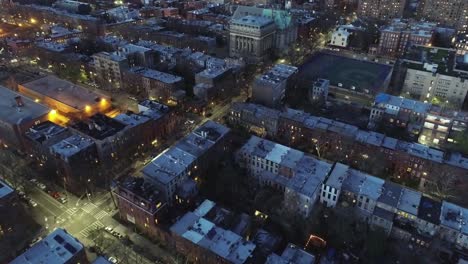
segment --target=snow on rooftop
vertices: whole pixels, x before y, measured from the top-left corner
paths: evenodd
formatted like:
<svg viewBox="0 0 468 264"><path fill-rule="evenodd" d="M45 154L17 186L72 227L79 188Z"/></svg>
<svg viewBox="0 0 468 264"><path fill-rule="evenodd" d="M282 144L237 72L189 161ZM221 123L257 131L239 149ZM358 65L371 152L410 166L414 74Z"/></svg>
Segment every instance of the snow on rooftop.
<svg viewBox="0 0 468 264"><path fill-rule="evenodd" d="M32 247L12 261L10 264L40 264L44 263L51 264L60 264L67 263L78 253L82 251L84 247L77 239L72 236L65 230L61 228L57 228L51 233Z"/></svg>

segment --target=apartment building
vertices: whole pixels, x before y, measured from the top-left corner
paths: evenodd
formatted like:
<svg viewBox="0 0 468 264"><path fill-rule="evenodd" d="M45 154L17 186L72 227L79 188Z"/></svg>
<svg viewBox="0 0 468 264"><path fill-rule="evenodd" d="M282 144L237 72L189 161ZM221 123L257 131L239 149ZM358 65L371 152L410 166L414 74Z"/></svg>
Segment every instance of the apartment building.
<svg viewBox="0 0 468 264"><path fill-rule="evenodd" d="M166 217L168 209L159 192L155 187L143 178L129 176L122 179L118 179L116 186L112 191L115 194L119 211L120 218L125 221L134 225L139 230L150 237L157 238L163 241L168 241L167 237L167 233L162 227L166 222Z"/></svg>
<svg viewBox="0 0 468 264"><path fill-rule="evenodd" d="M202 177L211 164L214 164L222 158L228 147L228 140L229 128L212 121L207 121L184 138L149 162L138 174L154 186L159 191L164 202L172 205L174 201L177 189L186 179L198 179L198 177Z"/></svg>
<svg viewBox="0 0 468 264"><path fill-rule="evenodd" d="M468 85L463 74L455 68L455 52L452 50L448 50L440 48L430 48L418 46L409 50L404 59L406 63L407 69L402 92L421 101L427 102L456 109L460 109L465 100L468 90Z"/></svg>
<svg viewBox="0 0 468 264"><path fill-rule="evenodd" d="M359 0L358 5L358 10L357 12L359 16L368 17L383 20L387 20L396 18L400 18L403 16L403 12L406 5L407 0Z"/></svg>
<svg viewBox="0 0 468 264"><path fill-rule="evenodd" d="M54 158L54 166L56 169L56 176L55 180L68 191L80 195L94 191L94 185L103 183L103 179L96 173L99 165L99 161L96 146L92 139L78 135L73 135L51 146L50 149L51 154Z"/></svg>
<svg viewBox="0 0 468 264"><path fill-rule="evenodd" d="M463 0L424 0L420 2L418 10L418 16L427 20L436 22L441 24L445 26L452 27L462 32L467 30L468 17L467 19L468 7L468 3Z"/></svg>
<svg viewBox="0 0 468 264"><path fill-rule="evenodd" d="M408 48L414 45L428 46L432 45L435 34L436 23L406 21L399 19L395 19L388 25L383 27L380 31L380 37L378 47L378 53L381 55L389 56L393 57L402 56Z"/></svg>
<svg viewBox="0 0 468 264"><path fill-rule="evenodd" d="M175 102L182 100L185 95L184 84L184 79L179 76L163 72L142 67L134 67L122 73L122 77L124 84L124 88L128 91L137 92L135 93L141 92L145 93L148 97L163 102L167 102L168 100L177 101Z"/></svg>
<svg viewBox="0 0 468 264"><path fill-rule="evenodd" d="M94 69L96 76L96 80L99 84L108 89L121 89L123 84L122 81L122 72L129 68L129 63L126 57L122 55L115 53L103 52L92 55Z"/></svg>
<svg viewBox="0 0 468 264"><path fill-rule="evenodd" d="M28 130L31 127L42 122L47 121L50 117L50 113L51 109L19 94L0 85L0 143L8 146L12 146L19 149L27 147L23 136Z"/></svg>
<svg viewBox="0 0 468 264"><path fill-rule="evenodd" d="M255 80L252 87L252 101L259 104L274 108L279 107L282 105L287 89L290 84L293 77L298 71L298 68L293 66L282 64L276 64L274 67L262 75L258 76Z"/></svg>

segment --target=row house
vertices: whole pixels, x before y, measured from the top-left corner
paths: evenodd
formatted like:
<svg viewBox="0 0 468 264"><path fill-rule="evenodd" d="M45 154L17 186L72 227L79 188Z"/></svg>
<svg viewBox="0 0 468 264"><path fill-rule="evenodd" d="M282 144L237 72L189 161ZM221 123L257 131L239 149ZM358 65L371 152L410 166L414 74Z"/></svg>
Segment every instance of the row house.
<svg viewBox="0 0 468 264"><path fill-rule="evenodd" d="M467 209L455 204L445 201L437 201L419 192L392 182L383 180L350 168L349 166L340 163L336 163L322 185L321 190L320 202L327 207L347 208L352 207L359 218L369 224L371 228L380 227L389 235L399 239L410 240L421 246L428 247L432 238L436 236L461 249L468 249L468 230L466 223L468 219L468 213Z"/></svg>
<svg viewBox="0 0 468 264"><path fill-rule="evenodd" d="M252 136L248 142L237 152L236 157L240 165L248 170L252 178L255 179L257 186L270 186L284 193L284 205L287 209L298 213L306 217L310 214L316 201L319 199L321 184L331 170L332 165L326 162L307 155L303 152L254 136Z"/></svg>
<svg viewBox="0 0 468 264"><path fill-rule="evenodd" d="M376 132L362 130L355 126L325 118L313 116L298 110L287 109L283 111L272 112L268 120L277 120L275 133L270 127L270 136L287 145L311 149L320 157L348 164L375 175L392 175L398 178L410 178L420 180L420 188L424 188L428 185L426 181L437 180L442 171L444 175L449 175L454 182L462 182L468 168L468 158L459 153L449 153L417 143L412 143L392 138ZM263 120L252 115L246 118L238 114L245 109L266 109L257 105L244 103L246 104L237 104L229 114L228 120L235 120L244 127L256 125L267 129ZM375 166L376 162L380 166Z"/></svg>

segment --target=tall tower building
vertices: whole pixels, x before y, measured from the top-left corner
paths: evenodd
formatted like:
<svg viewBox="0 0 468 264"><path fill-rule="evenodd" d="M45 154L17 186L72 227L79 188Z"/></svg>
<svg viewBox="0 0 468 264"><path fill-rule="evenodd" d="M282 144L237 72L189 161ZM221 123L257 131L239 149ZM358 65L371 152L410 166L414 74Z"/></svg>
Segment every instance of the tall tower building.
<svg viewBox="0 0 468 264"><path fill-rule="evenodd" d="M445 26L453 27L459 31L464 31L468 30L467 23L468 25L468 1L464 0L420 0L418 11L418 16L422 19L433 22L437 22Z"/></svg>
<svg viewBox="0 0 468 264"><path fill-rule="evenodd" d="M360 0L358 7L358 14L361 16L370 17L384 20L398 18L402 17L403 12L406 4L406 0Z"/></svg>

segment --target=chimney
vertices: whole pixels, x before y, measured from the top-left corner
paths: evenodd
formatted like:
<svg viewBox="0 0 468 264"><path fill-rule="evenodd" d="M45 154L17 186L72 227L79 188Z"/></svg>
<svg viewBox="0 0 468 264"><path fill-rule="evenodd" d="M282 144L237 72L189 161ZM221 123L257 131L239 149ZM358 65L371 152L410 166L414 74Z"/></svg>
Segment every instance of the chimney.
<svg viewBox="0 0 468 264"><path fill-rule="evenodd" d="M24 103L21 96L16 96L15 99L17 106L18 107L23 107L24 105Z"/></svg>

